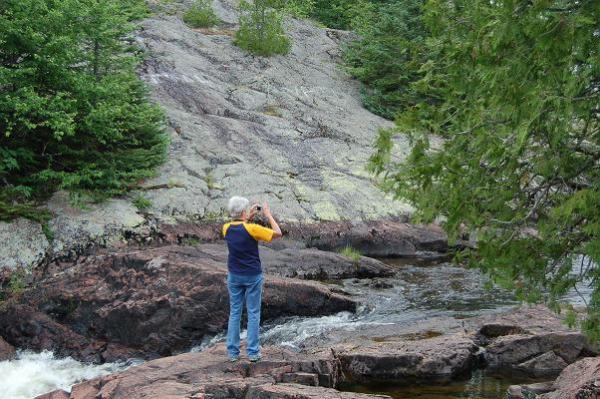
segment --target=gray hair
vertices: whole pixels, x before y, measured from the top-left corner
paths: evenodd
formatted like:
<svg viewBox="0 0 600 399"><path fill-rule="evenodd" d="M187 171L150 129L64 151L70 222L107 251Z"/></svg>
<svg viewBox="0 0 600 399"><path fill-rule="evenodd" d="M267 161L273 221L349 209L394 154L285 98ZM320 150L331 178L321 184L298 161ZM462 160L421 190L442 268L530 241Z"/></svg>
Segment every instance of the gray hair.
<svg viewBox="0 0 600 399"><path fill-rule="evenodd" d="M232 218L239 218L242 216L242 212L247 209L249 204L249 200L243 197L238 196L234 196L229 199L228 206L228 210Z"/></svg>

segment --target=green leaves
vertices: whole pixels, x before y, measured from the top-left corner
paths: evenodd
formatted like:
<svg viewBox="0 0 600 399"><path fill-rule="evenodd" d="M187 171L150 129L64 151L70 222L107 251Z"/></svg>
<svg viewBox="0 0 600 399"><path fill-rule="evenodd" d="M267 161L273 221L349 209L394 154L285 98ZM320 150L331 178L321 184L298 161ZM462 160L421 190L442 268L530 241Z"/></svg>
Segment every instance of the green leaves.
<svg viewBox="0 0 600 399"><path fill-rule="evenodd" d="M412 96L411 83L418 81L426 72L424 61L420 56L418 50L427 35L427 30L421 20L423 0L398 0L391 3L383 5L376 9L373 3L369 3L371 7L363 6L362 18L370 17L367 22L356 23L361 39L346 46L344 53L344 57L348 72L366 84L361 95L366 108L377 114L392 120L398 111L416 103ZM426 84L423 79L420 84Z"/></svg>
<svg viewBox="0 0 600 399"><path fill-rule="evenodd" d="M239 21L241 25L236 33L234 43L238 46L254 54L262 56L269 56L277 54L287 54L291 48L291 40L285 33L283 26L283 14L278 10L284 6L282 0L256 0L252 3L243 0L239 3L242 14Z"/></svg>
<svg viewBox="0 0 600 399"><path fill-rule="evenodd" d="M588 300L588 316L578 322L591 338L600 339L600 270L600 118L597 111L599 102L600 62L600 2L582 2L568 11L556 11L565 7L562 1L526 2L501 1L497 2L460 0L450 3L439 0L429 0L424 3L420 17L425 37L417 39L417 47L406 41L395 53L402 71L414 71L410 79L398 81L396 119L397 129L394 133L380 132L370 164L371 171L381 175L385 187L415 205L418 219L426 221L442 216L449 236L455 236L463 225L478 236L478 250L468 255L469 263L486 271L496 283L512 288L521 299L528 301L545 301L558 307L564 296L577 284L591 286L593 294ZM399 164L390 163L394 150L390 145L397 134L407 134L411 146L409 155ZM367 48L373 43L392 42L384 35L367 35L357 54L368 55ZM573 259L579 253L594 261L581 270L574 269ZM371 68L378 72L377 62L367 56L357 60L357 68ZM427 138L433 135L441 136L440 144L433 149ZM376 88L385 76L364 81ZM391 35L403 41L408 33L392 31ZM409 51L410 57L400 59L401 51Z"/></svg>
<svg viewBox="0 0 600 399"><path fill-rule="evenodd" d="M207 0L195 0L191 7L183 14L183 21L187 24L194 28L204 28L211 27L217 24L219 20L212 8L211 2Z"/></svg>
<svg viewBox="0 0 600 399"><path fill-rule="evenodd" d="M58 1L36 0L7 0L0 5L0 95L0 154L4 158L0 163L0 218L7 219L17 216L35 217L34 202L44 199L57 188L79 191L84 190L93 196L107 196L121 193L134 186L139 180L152 175L154 167L164 160L167 143L163 130L163 117L161 111L149 102L147 90L135 73L137 60L126 40L134 28L130 21L143 16L147 9L142 0L70 0Z"/></svg>

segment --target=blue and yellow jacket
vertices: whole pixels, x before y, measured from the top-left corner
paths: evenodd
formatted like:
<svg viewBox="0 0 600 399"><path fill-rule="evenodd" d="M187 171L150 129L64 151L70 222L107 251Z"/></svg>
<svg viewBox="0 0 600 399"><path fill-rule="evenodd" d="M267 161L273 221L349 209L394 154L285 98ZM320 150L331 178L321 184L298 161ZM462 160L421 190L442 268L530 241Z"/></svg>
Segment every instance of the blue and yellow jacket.
<svg viewBox="0 0 600 399"><path fill-rule="evenodd" d="M262 273L261 263L258 248L258 241L270 242L272 240L274 231L270 229L257 224L240 221L234 221L223 224L222 233L228 245L228 268L230 273L245 275L256 275Z"/></svg>

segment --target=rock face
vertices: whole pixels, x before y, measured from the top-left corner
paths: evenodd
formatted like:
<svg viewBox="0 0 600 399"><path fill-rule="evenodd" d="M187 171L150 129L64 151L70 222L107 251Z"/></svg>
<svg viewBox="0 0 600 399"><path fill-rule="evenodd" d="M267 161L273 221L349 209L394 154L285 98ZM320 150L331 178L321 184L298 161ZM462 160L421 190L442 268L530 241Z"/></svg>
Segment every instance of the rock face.
<svg viewBox="0 0 600 399"><path fill-rule="evenodd" d="M277 348L268 347L263 349L263 360L255 365L243 360L237 363L227 363L225 347L221 345L201 353L189 353L176 356L158 359L116 374L81 383L73 387L70 394L60 391L40 396L36 399L66 398L71 399L94 399L98 398L123 399L139 398L156 399L185 399L196 398L229 399L350 399L387 398L380 396L338 392L334 388L339 384L342 377L338 361L332 357L309 358Z"/></svg>
<svg viewBox="0 0 600 399"><path fill-rule="evenodd" d="M539 396L538 399L596 399L600 398L600 357L591 357L582 359L565 368L553 384L554 391Z"/></svg>
<svg viewBox="0 0 600 399"><path fill-rule="evenodd" d="M361 106L358 82L351 79L339 68L340 44L345 32L319 28L309 21L287 20L286 29L293 41L291 53L285 56L254 57L232 44L231 30L237 22L236 2L230 0L216 0L215 11L224 22L223 27L210 30L194 30L187 27L178 16L159 15L143 22L138 41L151 54L143 66L142 76L151 86L154 99L166 109L172 130L170 158L158 178L147 183L147 187L180 186L146 191L153 204L152 211L164 216L221 214L230 195L244 193L251 197L270 198L276 211L284 220L305 220L374 219L402 214L411 208L384 196L364 169L377 131L379 127L391 127L392 123L370 113Z"/></svg>
<svg viewBox="0 0 600 399"><path fill-rule="evenodd" d="M435 225L421 226L413 225L397 220L378 220L380 221L330 222L292 225L289 229L289 236L303 242L308 246L330 251L340 249L349 246L368 256L382 257L395 256L414 256L420 251L429 251L446 252L448 248L447 237L440 227Z"/></svg>
<svg viewBox="0 0 600 399"><path fill-rule="evenodd" d="M13 269L20 267L28 267L32 265L36 265L43 260L49 247L49 243L42 231L41 227L38 223L25 219L21 218L11 223L8 223L0 221L0 242L2 242L2 247L0 250L0 270L4 268Z"/></svg>
<svg viewBox="0 0 600 399"><path fill-rule="evenodd" d="M154 179L144 182L142 190L125 198L115 198L100 204L88 204L86 211L70 206L68 196L60 191L47 204L54 217L48 224L54 235L53 242L46 242L39 226L31 227L35 234L9 237L16 245L0 256L0 266L35 265L46 252L51 258L81 252L91 245L111 245L130 234L144 234L160 224L214 219L223 215L227 199L233 194L271 201L274 213L283 221L316 222L326 220L373 220L404 216L412 211L411 207L382 193L365 167L378 129L392 127L393 123L370 113L361 104L359 83L345 74L340 66L340 44L348 34L344 32L321 28L309 21L287 20L286 28L294 43L290 55L266 58L252 56L234 45L231 37L238 19L235 0L214 0L213 6L223 24L212 30L192 30L181 21L181 13L190 5L188 0L175 0L169 3L178 10L176 15L168 15L157 8L151 17L143 22L136 39L148 56L140 69L141 77L149 84L153 99L165 109L171 141L168 160ZM149 199L153 206L142 213L131 202L139 194ZM6 226L0 225L0 237L15 231L23 231L21 220ZM407 148L405 139L398 138L400 158Z"/></svg>
<svg viewBox="0 0 600 399"><path fill-rule="evenodd" d="M409 341L374 343L368 346L335 348L336 355L341 361L343 370L354 381L364 383L372 383L386 381L405 384L419 382L446 382L452 379L468 373L477 363L477 352L478 348L471 339L463 334L452 335L414 341Z"/></svg>
<svg viewBox="0 0 600 399"><path fill-rule="evenodd" d="M585 356L594 353L594 349L589 346L584 336L578 331L570 330L548 309L541 306L531 308L523 308L517 312L489 318L483 322L478 332L477 341L485 347L484 359L488 368L492 371L514 374L523 374L533 377L555 377L568 365Z"/></svg>
<svg viewBox="0 0 600 399"><path fill-rule="evenodd" d="M0 361L11 360L15 357L16 353L15 348L11 345L7 343L4 339L0 337Z"/></svg>
<svg viewBox="0 0 600 399"><path fill-rule="evenodd" d="M204 338L220 332L225 328L228 316L228 297L226 285L226 267L223 262L214 260L201 249L190 247L168 246L155 249L93 256L65 268L63 264L47 271L50 276L38 281L33 289L26 292L21 299L22 305L11 302L0 310L0 334L12 344L37 350L54 349L61 354L69 354L83 360L109 361L134 355L148 357L164 356L187 349ZM273 276L266 276L263 300L263 319L294 315L302 316L328 314L355 309L356 303L348 297L334 293L322 284ZM203 250L215 252L218 248L213 246ZM225 247L221 244L221 258Z"/></svg>

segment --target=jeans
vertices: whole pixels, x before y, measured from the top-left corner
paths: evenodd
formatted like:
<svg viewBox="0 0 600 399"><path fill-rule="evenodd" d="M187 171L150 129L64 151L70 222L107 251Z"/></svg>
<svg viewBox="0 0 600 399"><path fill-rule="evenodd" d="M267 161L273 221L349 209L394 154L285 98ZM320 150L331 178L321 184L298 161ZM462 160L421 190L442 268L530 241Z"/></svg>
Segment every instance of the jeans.
<svg viewBox="0 0 600 399"><path fill-rule="evenodd" d="M248 319L247 332L247 353L249 357L253 357L260 356L259 332L262 288L264 279L262 274L249 276L229 273L227 279L230 302L230 311L227 334L227 350L230 358L238 357L240 352L240 323L243 307L244 300L245 298Z"/></svg>

